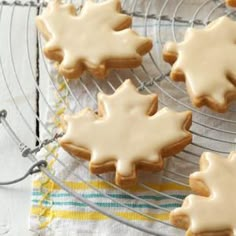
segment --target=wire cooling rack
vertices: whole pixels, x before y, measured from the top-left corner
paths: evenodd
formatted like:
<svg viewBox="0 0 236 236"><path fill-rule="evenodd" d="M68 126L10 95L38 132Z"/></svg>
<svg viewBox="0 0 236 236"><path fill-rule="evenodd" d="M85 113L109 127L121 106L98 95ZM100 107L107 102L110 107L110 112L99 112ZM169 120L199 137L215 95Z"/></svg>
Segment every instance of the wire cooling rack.
<svg viewBox="0 0 236 236"><path fill-rule="evenodd" d="M79 174L75 174L76 178L111 201L117 203L128 212L134 212L146 218L148 223L143 226L134 221L129 221L109 210L97 205L93 201L84 198L66 185L65 180L57 177L45 167L45 162L38 163L35 154L49 143L57 140L58 136L48 130L41 113L40 109L55 111L48 100L43 76L49 79L54 91L66 106L68 112L79 110L86 106L96 107L96 95L98 91L112 92L128 77L133 80L142 93L157 93L159 97L159 107L168 106L177 110L191 110L193 114L193 125L191 129L193 136L193 142L183 151L167 162L165 170L157 178L161 181L173 183L188 188L188 175L193 171L198 169L198 160L202 152L208 150L218 152L226 155L235 148L236 120L236 107L233 102L226 114L217 114L206 108L197 109L191 106L184 84L171 81L169 77L170 66L163 62L161 54L164 43L168 40L180 41L187 27L202 27L223 14L235 18L234 10L226 7L224 1L202 0L141 0L123 1L124 12L132 16L134 28L142 34L152 37L154 42L154 48L144 59L143 65L136 69L112 72L109 79L105 81L96 81L88 75L83 76L80 80L71 83L62 78L74 107L66 104L58 86L53 79L51 72L51 67L42 53L43 41L40 35L36 33L37 39L37 49L35 53L31 49L31 44L34 40L29 32L35 28L32 16L40 13L47 3L41 1L0 1L0 39L7 43L2 44L8 51L7 55L0 54L0 79L14 106L13 110L8 112L14 114L23 128L36 140L36 148L29 147L16 131L16 127L9 124L5 110L0 112L0 122L20 149L23 157L27 157L35 164L28 174L41 171L54 181L62 188L82 202L96 210L124 224L153 235L166 235L162 232L168 232L168 235L184 235L183 231L171 226L168 222L157 219L147 212L133 208L99 189L97 189ZM158 210L159 213L167 213L182 203L182 198L176 197L148 186L143 179L139 181L139 186L156 196L161 196L173 203L173 208L162 206L158 200L153 201L145 199L130 191L121 189L103 175L96 175L92 177L101 180L110 186L111 190L117 191L140 203L144 203ZM35 104L26 93L27 85L24 81L19 66L22 62L32 75L27 80L33 84L36 90ZM24 38L24 45L18 45L16 38L12 38L17 29L16 22L21 22L22 27L18 36ZM16 47L23 47L27 52L27 57L21 60L15 54ZM15 96L16 90L22 95L24 102L24 107ZM66 170L68 165L58 158L52 157ZM40 134L42 129L47 134L48 140L43 139ZM79 86L78 94L74 92L72 86ZM33 125L29 118L29 114L36 119ZM19 17L19 11L24 11L26 17ZM87 170L87 164L76 159ZM77 3L78 12L83 2ZM6 12L10 13L8 19L4 18ZM11 76L7 75L10 67ZM89 99L81 99L82 95ZM3 26L8 30L3 32ZM35 68L33 63L37 61ZM152 227L148 226L152 221ZM150 174L146 173L147 179Z"/></svg>

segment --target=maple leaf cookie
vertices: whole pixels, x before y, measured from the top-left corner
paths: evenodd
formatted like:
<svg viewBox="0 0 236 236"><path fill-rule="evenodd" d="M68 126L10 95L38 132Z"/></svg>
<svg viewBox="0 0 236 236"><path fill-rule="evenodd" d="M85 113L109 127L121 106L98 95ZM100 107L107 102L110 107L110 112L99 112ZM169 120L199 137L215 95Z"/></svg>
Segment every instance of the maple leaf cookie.
<svg viewBox="0 0 236 236"><path fill-rule="evenodd" d="M86 70L90 71L96 78L104 78L107 74L109 68L131 68L139 66L142 61L142 56L152 49L152 40L148 38L139 36L138 34L129 28L132 22L131 17L120 13L121 5L119 0L109 0L100 3L96 3L91 0L86 1L80 13L77 15L75 6L71 4L63 4L58 0L53 0L36 20L37 27L47 41L44 50L45 55L50 59L59 62L58 68L60 73L69 79L77 78Z"/></svg>
<svg viewBox="0 0 236 236"><path fill-rule="evenodd" d="M236 152L232 152L227 159L221 157L216 154L208 152L206 152L201 156L200 163L200 171L190 175L190 185L194 192L200 195L190 195L185 199L181 208L178 208L171 212L170 217L171 222L178 227L187 229L186 235L190 236L228 236L235 235L236 229L236 156Z"/></svg>
<svg viewBox="0 0 236 236"><path fill-rule="evenodd" d="M188 111L179 113L166 108L164 108L157 113L157 97L155 94L145 95L140 94L130 80L126 80L116 91L113 95L98 94L98 114L88 109L86 109L74 115L68 116L67 114L64 119L67 124L65 134L60 140L61 146L67 151L73 155L85 159L90 160L90 172L97 174L116 170L116 184L123 186L127 186L135 183L136 179L136 170L143 170L154 171L163 169L163 158L175 154L183 149L186 145L190 143L192 136L188 130L191 124L191 112Z"/></svg>
<svg viewBox="0 0 236 236"><path fill-rule="evenodd" d="M183 42L179 43L169 42L165 45L163 54L164 56L164 60L172 64L171 78L176 81L185 81L187 89L193 104L198 107L205 105L218 112L225 112L230 101L236 98L236 63L236 23L229 18L224 16L214 21L203 29L188 28Z"/></svg>

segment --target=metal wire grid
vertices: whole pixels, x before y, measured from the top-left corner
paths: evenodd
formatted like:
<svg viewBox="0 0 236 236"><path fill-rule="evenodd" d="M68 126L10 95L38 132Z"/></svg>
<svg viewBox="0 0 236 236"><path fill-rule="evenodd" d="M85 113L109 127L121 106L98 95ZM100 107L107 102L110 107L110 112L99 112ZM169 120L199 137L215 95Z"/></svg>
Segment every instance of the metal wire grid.
<svg viewBox="0 0 236 236"><path fill-rule="evenodd" d="M234 11L226 8L223 1L202 0L192 1L176 0L151 0L145 1L139 0L127 1L123 2L124 11L133 16L134 20L141 24L141 33L148 36L152 35L155 45L151 53L146 57L143 65L137 69L113 72L109 81L97 81L88 76L83 76L76 83L86 96L90 97L91 105L96 107L96 93L100 91L112 92L128 76L132 78L141 91L147 93L154 92L159 95L159 105L172 107L178 110L191 110L193 114L193 125L191 129L194 136L193 142L181 153L175 156L175 160L181 165L188 165L188 169L180 173L173 168L174 164L168 163L165 170L160 178L167 182L173 182L181 186L188 187L188 174L194 170L198 169L198 159L202 152L206 150L214 151L225 154L234 149L236 129L235 114L236 110L233 104L227 114L217 114L210 111L206 108L196 109L191 106L184 85L172 82L168 76L170 68L162 60L160 55L164 44L167 39L177 41L183 38L183 34L187 27L201 27L221 15L228 15L234 18ZM28 58L28 66L32 76L29 80L34 83L39 97L50 112L54 111L47 99L47 96L39 85L36 74L30 49L31 40L29 33L31 14L35 14L35 9L38 15L47 3L31 1L22 2L18 1L9 2L0 0L0 25L5 8L11 11L8 34L9 40L9 51L11 66L14 75L12 79L18 86L27 104L29 111L33 113L38 124L47 134L50 139L54 137L40 116L38 111L27 98L24 89L24 85L16 67L17 62L14 58L14 46L15 42L12 37L16 13L19 7L25 7L27 13L25 17L25 29L24 36L26 40L26 47ZM148 213L132 208L95 187L78 174L74 174L76 178L84 183L97 192L102 194L107 198L123 207L128 211L137 213L154 222L152 228L140 226L134 221L128 221L108 210L97 205L66 186L63 179L59 179L45 168L40 169L60 186L79 200L108 216L120 222L147 233L155 235L165 235L159 229L164 226L171 235L183 234L182 230L177 230L167 222L160 221ZM3 80L15 106L16 111L27 128L40 145L44 142L32 127L27 118L27 114L23 112L14 97L14 92L9 84L9 80L6 76L3 56L0 55L1 80ZM105 175L96 175L96 178L103 181L113 189L130 197L138 202L147 204L161 212L170 212L171 209L161 206L157 200L153 202L142 198L134 193L121 189L106 179ZM62 102L67 105L51 75L49 66L42 53L43 42L38 34L38 42L41 64L47 72L55 91ZM181 204L183 199L153 189L141 181L139 185L153 194L170 200L177 204ZM18 146L24 151L28 149L2 115L2 124ZM84 104L73 90L70 83L64 80L70 97L74 102L77 111L89 104ZM36 157L28 152L27 157L36 163ZM59 159L54 159L66 169L68 165ZM75 160L84 168L88 168L87 164L77 159ZM68 111L76 110L68 106Z"/></svg>

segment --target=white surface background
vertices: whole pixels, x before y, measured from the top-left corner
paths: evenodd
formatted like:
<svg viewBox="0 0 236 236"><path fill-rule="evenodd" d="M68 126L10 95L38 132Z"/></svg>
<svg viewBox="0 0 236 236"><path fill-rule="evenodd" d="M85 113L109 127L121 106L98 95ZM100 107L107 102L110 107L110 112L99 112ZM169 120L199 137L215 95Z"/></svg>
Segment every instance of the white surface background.
<svg viewBox="0 0 236 236"><path fill-rule="evenodd" d="M10 24L13 11L13 7L3 7L0 23L0 51L1 59L7 81L16 101L22 112L26 116L31 128L35 130L35 118L32 111L29 110L28 105L16 80L11 61L10 50L10 43L12 42L13 57L15 62L15 68L23 85L24 92L33 107L35 108L35 89L34 82L32 78L32 74L30 70L28 57L26 47L26 26L28 10L18 6L14 11L12 34L10 38ZM30 205L31 181L30 177L20 183L6 187L0 187L0 235L13 236L23 236L36 235L28 231L28 224ZM22 176L29 168L33 164L27 159L23 159L17 147L1 125L0 126L0 181L10 180ZM7 120L23 141L30 147L34 147L35 143L35 139L25 126L16 109L13 103L4 81L2 72L0 68L0 110L5 108L8 112ZM30 56L34 73L36 66L36 33L34 25L34 20L36 12L33 8L29 17L30 24L28 28L29 30L28 34L30 49Z"/></svg>

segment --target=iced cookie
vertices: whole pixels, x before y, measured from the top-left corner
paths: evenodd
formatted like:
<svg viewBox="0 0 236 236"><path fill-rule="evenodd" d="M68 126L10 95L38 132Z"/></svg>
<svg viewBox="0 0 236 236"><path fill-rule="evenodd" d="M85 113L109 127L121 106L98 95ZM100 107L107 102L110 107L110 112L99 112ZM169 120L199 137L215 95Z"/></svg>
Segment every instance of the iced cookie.
<svg viewBox="0 0 236 236"><path fill-rule="evenodd" d="M221 17L211 23L203 29L188 28L184 39L181 43L169 42L165 45L163 54L164 56L164 60L172 64L171 78L176 81L185 81L187 89L193 104L198 107L205 105L216 111L221 112L226 112L230 101L236 98L236 63L236 23L227 17Z"/></svg>
<svg viewBox="0 0 236 236"><path fill-rule="evenodd" d="M96 77L103 78L107 75L108 70L112 68L132 68L141 65L142 61L142 56L152 49L152 40L148 38L139 36L138 34L129 28L132 22L131 17L120 13L121 5L119 0L109 0L100 3L96 3L91 0L86 1L81 11L77 14L75 6L71 4L63 4L58 0L53 0L36 20L37 27L47 41L44 48L44 54L50 59L58 62L58 69L60 73L69 79L77 78L86 70Z"/></svg>
<svg viewBox="0 0 236 236"><path fill-rule="evenodd" d="M190 175L190 185L193 191L199 195L190 195L185 199L181 208L178 208L171 212L170 217L171 222L178 227L185 229L188 229L186 235L190 236L230 236L234 235L232 231L236 232L236 156L236 152L232 152L227 159L219 156L216 154L208 152L202 154L200 161L200 171Z"/></svg>
<svg viewBox="0 0 236 236"><path fill-rule="evenodd" d="M191 124L191 112L182 112L178 113L167 108L164 108L157 112L157 97L155 94L145 95L140 94L130 80L126 80L112 95L98 94L98 114L88 109L86 109L74 115L64 117L68 127L60 141L61 146L67 151L73 155L90 161L90 172L97 174L112 171L116 171L116 176L115 180L116 184L123 186L133 185L136 181L136 170L156 171L163 169L163 158L180 152L185 146L191 142L192 137L190 132L188 131Z"/></svg>

